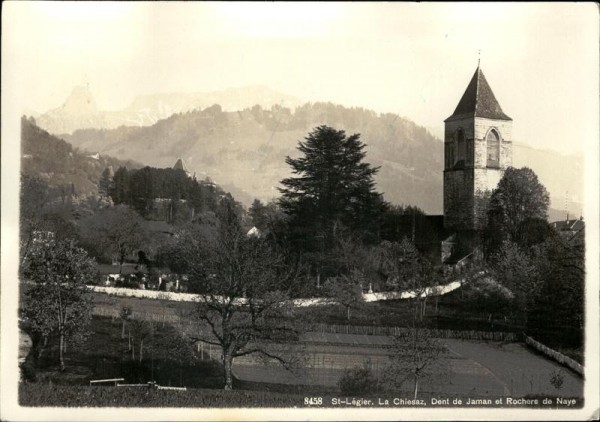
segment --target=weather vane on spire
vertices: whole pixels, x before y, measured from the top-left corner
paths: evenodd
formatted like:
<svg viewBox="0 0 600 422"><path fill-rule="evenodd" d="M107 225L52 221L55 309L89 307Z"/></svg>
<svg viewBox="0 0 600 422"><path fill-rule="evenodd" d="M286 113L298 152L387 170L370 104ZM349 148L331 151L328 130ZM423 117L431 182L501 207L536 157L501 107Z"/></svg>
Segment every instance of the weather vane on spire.
<svg viewBox="0 0 600 422"><path fill-rule="evenodd" d="M480 65L480 61L481 49L479 49L478 52L478 68Z"/></svg>

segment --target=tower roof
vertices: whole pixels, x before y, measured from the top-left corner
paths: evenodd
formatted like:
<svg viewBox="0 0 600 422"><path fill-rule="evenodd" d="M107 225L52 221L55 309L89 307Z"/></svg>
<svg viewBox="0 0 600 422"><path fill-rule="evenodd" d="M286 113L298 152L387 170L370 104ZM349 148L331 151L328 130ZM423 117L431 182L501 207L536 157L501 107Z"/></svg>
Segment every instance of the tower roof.
<svg viewBox="0 0 600 422"><path fill-rule="evenodd" d="M181 158L178 158L178 159L174 166L173 165L173 169L183 170L187 172L187 168L185 167Z"/></svg>
<svg viewBox="0 0 600 422"><path fill-rule="evenodd" d="M479 117L500 120L513 120L503 112L499 104L480 67L478 66L474 74L453 114L444 121L449 121L467 117Z"/></svg>

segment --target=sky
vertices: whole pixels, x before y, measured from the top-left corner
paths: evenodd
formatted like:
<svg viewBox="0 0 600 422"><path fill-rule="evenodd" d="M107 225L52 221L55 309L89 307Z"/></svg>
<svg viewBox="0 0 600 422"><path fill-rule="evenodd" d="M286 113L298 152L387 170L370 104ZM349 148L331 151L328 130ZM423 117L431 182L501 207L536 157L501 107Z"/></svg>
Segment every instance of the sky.
<svg viewBox="0 0 600 422"><path fill-rule="evenodd" d="M126 107L139 93L211 91L248 85L264 85L307 101L325 101L396 113L441 134L445 117L451 115L479 62L503 110L514 119L513 140L539 148L581 153L585 150L585 141L597 134L589 123L598 121L598 10L596 4L539 4L309 3L155 3L133 2L79 3L27 2L4 5L3 27L10 36L2 38L9 55L8 83L25 90L13 106L25 111L45 112L62 104L75 85L88 84L100 109L114 110Z"/></svg>

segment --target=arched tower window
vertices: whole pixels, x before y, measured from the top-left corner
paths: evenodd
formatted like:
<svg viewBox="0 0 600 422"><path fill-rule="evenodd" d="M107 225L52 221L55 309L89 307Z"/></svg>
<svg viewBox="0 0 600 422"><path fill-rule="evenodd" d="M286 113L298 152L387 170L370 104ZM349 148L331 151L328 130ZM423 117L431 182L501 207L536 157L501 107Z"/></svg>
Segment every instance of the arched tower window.
<svg viewBox="0 0 600 422"><path fill-rule="evenodd" d="M446 152L445 150L446 164L446 168L451 168L454 164L454 144L451 142L445 144Z"/></svg>
<svg viewBox="0 0 600 422"><path fill-rule="evenodd" d="M500 145L500 137L498 133L495 129L491 129L488 133L486 137L487 149L487 167L499 167Z"/></svg>
<svg viewBox="0 0 600 422"><path fill-rule="evenodd" d="M464 162L466 158L466 146L464 132L462 129L458 129L457 134L457 161L461 161L462 160Z"/></svg>

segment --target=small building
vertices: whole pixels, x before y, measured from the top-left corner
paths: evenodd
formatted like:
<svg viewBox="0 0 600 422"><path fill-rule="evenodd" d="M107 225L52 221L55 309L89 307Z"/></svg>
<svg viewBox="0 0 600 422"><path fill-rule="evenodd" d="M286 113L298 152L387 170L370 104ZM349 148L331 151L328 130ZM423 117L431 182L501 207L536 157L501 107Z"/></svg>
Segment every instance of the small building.
<svg viewBox="0 0 600 422"><path fill-rule="evenodd" d="M562 237L570 241L576 240L578 238L583 236L585 227L585 224L582 216L578 219L568 219L568 216L567 219L550 223L551 227L555 229L559 234Z"/></svg>
<svg viewBox="0 0 600 422"><path fill-rule="evenodd" d="M260 230L255 226L254 226L247 232L246 236L249 238L253 237L254 238L261 238L262 236L262 234Z"/></svg>
<svg viewBox="0 0 600 422"><path fill-rule="evenodd" d="M141 278L138 282L136 274L142 273L145 277L145 268L140 265L124 264L121 266L113 264L98 264L98 268L101 278L101 283L106 286L115 286L127 284L127 285L134 284L143 284L144 282Z"/></svg>

